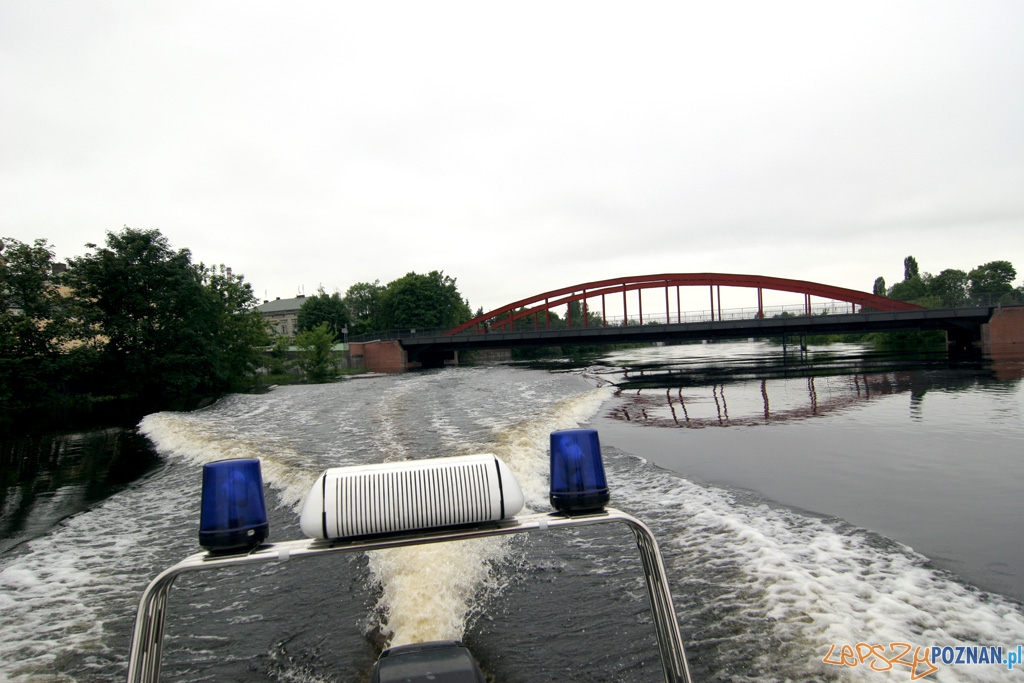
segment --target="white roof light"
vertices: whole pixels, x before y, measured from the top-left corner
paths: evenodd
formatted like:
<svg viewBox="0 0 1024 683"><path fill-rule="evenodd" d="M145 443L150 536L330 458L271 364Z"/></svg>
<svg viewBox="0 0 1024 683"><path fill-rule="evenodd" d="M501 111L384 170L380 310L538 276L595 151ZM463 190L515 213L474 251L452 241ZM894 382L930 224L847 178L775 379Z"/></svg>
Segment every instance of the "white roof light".
<svg viewBox="0 0 1024 683"><path fill-rule="evenodd" d="M491 453L464 456L335 468L328 469L319 477L307 496L300 518L301 531L310 538L334 539L475 523L512 518L523 508L524 498L518 482L507 465Z"/></svg>

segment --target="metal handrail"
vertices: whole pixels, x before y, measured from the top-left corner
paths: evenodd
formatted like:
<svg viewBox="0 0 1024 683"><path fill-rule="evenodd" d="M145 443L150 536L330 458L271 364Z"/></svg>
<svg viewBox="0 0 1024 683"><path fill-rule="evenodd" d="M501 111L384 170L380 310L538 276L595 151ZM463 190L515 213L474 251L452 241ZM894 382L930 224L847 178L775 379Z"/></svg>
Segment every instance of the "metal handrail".
<svg viewBox="0 0 1024 683"><path fill-rule="evenodd" d="M167 600L172 584L180 574L242 565L285 561L342 552L355 552L547 530L554 528L582 526L614 522L625 523L633 533L640 554L656 630L665 681L669 683L690 683L691 679L663 562L656 540L648 527L635 517L615 509L609 508L597 513L575 516L558 513L525 515L517 518L467 527L353 540L324 541L307 539L263 545L246 554L230 555L195 554L160 573L148 586L141 597L132 638L127 679L129 683L155 683L159 682Z"/></svg>

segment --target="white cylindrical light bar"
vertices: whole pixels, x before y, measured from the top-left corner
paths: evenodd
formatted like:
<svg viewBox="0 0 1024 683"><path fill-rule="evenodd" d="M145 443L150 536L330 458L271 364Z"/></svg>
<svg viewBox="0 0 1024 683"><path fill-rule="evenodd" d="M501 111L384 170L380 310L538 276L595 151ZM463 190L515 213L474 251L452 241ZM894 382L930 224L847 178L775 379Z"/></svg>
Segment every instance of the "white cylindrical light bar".
<svg viewBox="0 0 1024 683"><path fill-rule="evenodd" d="M476 523L511 518L523 508L524 498L518 482L506 464L491 453L326 469L307 495L300 518L301 531L310 538L335 539Z"/></svg>

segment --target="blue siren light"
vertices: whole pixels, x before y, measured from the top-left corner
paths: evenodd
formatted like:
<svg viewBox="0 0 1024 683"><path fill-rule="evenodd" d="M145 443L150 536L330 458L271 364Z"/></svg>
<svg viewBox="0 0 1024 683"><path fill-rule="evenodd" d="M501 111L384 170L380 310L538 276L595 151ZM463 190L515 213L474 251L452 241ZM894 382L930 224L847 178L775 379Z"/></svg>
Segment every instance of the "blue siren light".
<svg viewBox="0 0 1024 683"><path fill-rule="evenodd" d="M199 534L200 546L211 552L236 552L248 550L261 544L269 534L260 463L259 459L229 459L205 464L203 468L201 515Z"/></svg>
<svg viewBox="0 0 1024 683"><path fill-rule="evenodd" d="M597 430L590 429L574 429L551 432L550 437L550 461L551 465L550 500L553 507L560 511L573 513L601 511L610 499L605 475Z"/></svg>

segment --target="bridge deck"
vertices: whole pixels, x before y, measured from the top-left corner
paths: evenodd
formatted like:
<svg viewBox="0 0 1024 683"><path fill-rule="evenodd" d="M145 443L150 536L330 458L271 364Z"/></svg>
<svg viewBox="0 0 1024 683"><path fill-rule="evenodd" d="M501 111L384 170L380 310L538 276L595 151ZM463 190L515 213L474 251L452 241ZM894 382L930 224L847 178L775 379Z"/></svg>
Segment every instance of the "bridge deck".
<svg viewBox="0 0 1024 683"><path fill-rule="evenodd" d="M663 324L547 330L428 336L420 335L398 338L404 348L412 354L431 352L538 346L583 345L761 337L918 330L949 330L968 333L977 340L980 325L989 321L992 311L988 306L962 308L854 313Z"/></svg>

